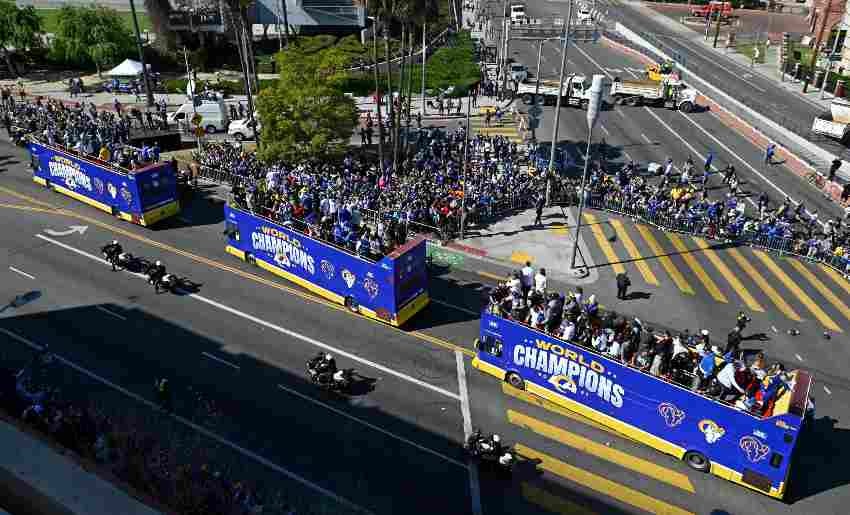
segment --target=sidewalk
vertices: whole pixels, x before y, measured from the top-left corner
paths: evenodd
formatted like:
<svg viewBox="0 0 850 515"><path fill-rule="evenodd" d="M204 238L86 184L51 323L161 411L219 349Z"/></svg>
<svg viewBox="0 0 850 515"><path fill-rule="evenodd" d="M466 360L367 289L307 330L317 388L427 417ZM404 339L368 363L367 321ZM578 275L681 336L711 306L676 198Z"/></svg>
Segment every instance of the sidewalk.
<svg viewBox="0 0 850 515"><path fill-rule="evenodd" d="M69 514L90 515L153 515L161 513L132 498L128 494L94 474L87 471L71 458L60 454L50 446L0 419L0 439L3 443L0 453L0 514L6 509L16 514L35 513L42 515L65 515Z"/></svg>

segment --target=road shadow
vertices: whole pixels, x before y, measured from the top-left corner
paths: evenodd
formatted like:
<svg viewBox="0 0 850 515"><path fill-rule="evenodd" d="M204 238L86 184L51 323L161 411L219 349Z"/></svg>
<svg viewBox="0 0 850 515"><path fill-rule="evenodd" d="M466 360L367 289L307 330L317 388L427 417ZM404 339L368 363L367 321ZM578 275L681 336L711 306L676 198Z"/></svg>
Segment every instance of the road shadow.
<svg viewBox="0 0 850 515"><path fill-rule="evenodd" d="M791 467L788 491L785 498L786 502L792 504L821 493L845 486L850 482L850 470L846 465L850 457L850 430L837 427L838 420L828 416L808 421L799 437Z"/></svg>

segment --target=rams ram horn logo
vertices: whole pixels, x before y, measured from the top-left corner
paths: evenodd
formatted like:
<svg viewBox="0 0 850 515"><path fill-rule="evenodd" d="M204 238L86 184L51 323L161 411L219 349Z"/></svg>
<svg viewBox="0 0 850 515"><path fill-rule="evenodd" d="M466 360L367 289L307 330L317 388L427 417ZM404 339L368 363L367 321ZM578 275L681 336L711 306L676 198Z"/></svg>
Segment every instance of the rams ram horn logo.
<svg viewBox="0 0 850 515"><path fill-rule="evenodd" d="M765 458L770 451L770 447L755 437L747 435L743 437L739 440L739 446L745 454L750 462L755 463Z"/></svg>
<svg viewBox="0 0 850 515"><path fill-rule="evenodd" d="M351 272L347 269L342 269L341 275L348 288L352 288L356 281L356 275Z"/></svg>
<svg viewBox="0 0 850 515"><path fill-rule="evenodd" d="M117 194L117 190L114 184L108 182L107 189L110 195L113 199L115 199Z"/></svg>
<svg viewBox="0 0 850 515"><path fill-rule="evenodd" d="M685 412L681 410L672 403L665 402L658 405L658 413L663 417L667 426L672 428L681 424L685 417Z"/></svg>
<svg viewBox="0 0 850 515"><path fill-rule="evenodd" d="M721 427L714 421L707 419L703 419L698 424L698 429L705 435L706 443L712 444L719 440L725 433L725 429Z"/></svg>
<svg viewBox="0 0 850 515"><path fill-rule="evenodd" d="M367 277L364 281L363 286L366 291L371 299L375 299L379 292L379 286L377 282L373 279L371 277Z"/></svg>

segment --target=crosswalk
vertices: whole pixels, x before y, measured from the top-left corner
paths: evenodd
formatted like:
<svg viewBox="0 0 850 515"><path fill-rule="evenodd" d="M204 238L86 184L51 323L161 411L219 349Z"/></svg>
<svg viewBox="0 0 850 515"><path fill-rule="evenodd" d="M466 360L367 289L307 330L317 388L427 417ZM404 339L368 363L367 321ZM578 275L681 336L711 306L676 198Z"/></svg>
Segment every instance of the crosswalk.
<svg viewBox="0 0 850 515"><path fill-rule="evenodd" d="M605 431L611 430L531 394L504 384L502 388L507 397L521 401L510 405L504 412L508 423L523 430L521 441L515 444L514 450L525 459L534 461L539 470L619 503L651 513L660 513L674 515L694 515L690 511L679 506L683 497L696 493L694 485L686 474L639 457L618 448L610 442L604 444L541 419L537 413L531 415L527 411L538 411L567 417ZM567 499L529 481L523 481L520 490L525 501L552 513L591 515L597 512L575 499ZM540 449L553 444L569 456L577 452L615 467L624 473L604 476L560 459L561 451L557 457ZM629 485L643 484L647 481L662 484L669 488L660 490L671 492L671 500L661 500L631 486L617 482L618 477L629 477ZM631 479L641 477L640 481Z"/></svg>
<svg viewBox="0 0 850 515"><path fill-rule="evenodd" d="M774 310L795 323L811 319L829 331L842 333L850 318L850 309L847 299L850 294L850 282L834 269L822 264L813 264L795 257L783 256L752 248L718 244L698 237L668 232L626 219L608 218L604 213L586 213L582 219L588 226L586 241L591 244L595 264L601 269L608 267L615 273L627 272L632 277L633 289L641 290L644 286L661 287L670 282L681 294L688 296L705 296L718 303L737 306L752 312L765 313Z"/></svg>
<svg viewBox="0 0 850 515"><path fill-rule="evenodd" d="M470 134L479 134L491 136L501 135L518 144L522 143L523 139L515 123L508 114L504 115L501 123L496 122L495 115L492 119L489 128L486 124L485 117L482 112L486 108L482 108L481 116L475 116L470 118Z"/></svg>

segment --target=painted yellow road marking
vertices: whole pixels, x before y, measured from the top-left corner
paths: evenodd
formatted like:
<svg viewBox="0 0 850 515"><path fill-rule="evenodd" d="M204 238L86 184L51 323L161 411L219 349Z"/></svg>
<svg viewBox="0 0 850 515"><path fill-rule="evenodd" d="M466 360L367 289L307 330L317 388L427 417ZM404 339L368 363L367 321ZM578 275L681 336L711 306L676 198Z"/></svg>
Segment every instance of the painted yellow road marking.
<svg viewBox="0 0 850 515"><path fill-rule="evenodd" d="M840 287L845 291L847 295L850 295L850 282L846 279L838 272L834 269L824 264L819 264L820 268Z"/></svg>
<svg viewBox="0 0 850 515"><path fill-rule="evenodd" d="M778 309L790 319L796 321L801 321L801 317L796 312L757 270L742 255L737 249L731 248L727 251L741 268L771 300Z"/></svg>
<svg viewBox="0 0 850 515"><path fill-rule="evenodd" d="M635 224L638 230L667 273L671 277L678 288L684 293L691 295L695 294L693 289L663 250L648 227L641 224Z"/></svg>
<svg viewBox="0 0 850 515"><path fill-rule="evenodd" d="M483 277L495 280L500 282L504 282L507 280L507 276L502 276L488 272L484 271L476 271L476 274Z"/></svg>
<svg viewBox="0 0 850 515"><path fill-rule="evenodd" d="M694 515L693 513L674 505L665 502L628 487L582 469L568 464L546 454L535 450L521 444L515 444L515 450L520 456L534 460L539 460L539 468L570 481L578 484L624 503L654 514L675 515Z"/></svg>
<svg viewBox="0 0 850 515"><path fill-rule="evenodd" d="M608 427L572 411L526 391L514 388L507 383L503 381L502 386L503 393L507 395L523 401L564 417L569 418L578 422L626 439L634 441L626 436Z"/></svg>
<svg viewBox="0 0 850 515"><path fill-rule="evenodd" d="M702 266L694 256L691 250L686 247L678 235L668 232L667 236L688 266L706 288L711 296L719 302L728 303L728 298L720 290L716 284L706 272Z"/></svg>
<svg viewBox="0 0 850 515"><path fill-rule="evenodd" d="M550 493L524 481L521 485L521 492L524 499L544 509L549 512L564 515L597 515L592 511L584 506Z"/></svg>
<svg viewBox="0 0 850 515"><path fill-rule="evenodd" d="M823 297L827 299L845 318L850 319L850 308L840 299L817 277L802 263L796 259L792 258L785 258L797 271L801 275L813 285Z"/></svg>
<svg viewBox="0 0 850 515"><path fill-rule="evenodd" d="M725 263L718 257L716 252L701 238L694 237L693 239L705 255L713 265L739 295L750 310L760 312L765 312L764 308L760 305L738 278L731 271Z"/></svg>
<svg viewBox="0 0 850 515"><path fill-rule="evenodd" d="M691 493L696 491L686 475L599 443L579 435L570 432L519 412L508 409L507 413L508 421L513 424L523 427L545 437L635 472L652 478Z"/></svg>
<svg viewBox="0 0 850 515"><path fill-rule="evenodd" d="M568 234L568 230L566 225L562 224L555 224L549 229L554 233L560 235L566 235Z"/></svg>
<svg viewBox="0 0 850 515"><path fill-rule="evenodd" d="M753 253L796 298L805 305L808 310L826 327L831 330L838 332L843 332L837 324L807 295L767 254L762 251L754 250Z"/></svg>
<svg viewBox="0 0 850 515"><path fill-rule="evenodd" d="M645 282L652 285L659 286L660 284L656 276L649 266L645 259L640 253L633 241L630 237L621 221L616 219L610 219L609 222L613 227L620 241L622 241L631 259L633 259L635 264L642 276Z"/></svg>
<svg viewBox="0 0 850 515"><path fill-rule="evenodd" d="M510 260L516 263L524 265L527 262L534 262L534 258L530 255L521 251L513 251L512 256L511 254Z"/></svg>
<svg viewBox="0 0 850 515"><path fill-rule="evenodd" d="M351 314L349 309L313 295L248 272L241 270L208 258L159 242L125 229L108 224L69 209L54 207L49 204L16 192L0 187L0 190L27 201L46 206L50 208L19 206L11 204L0 204L1 207L26 211L36 211L74 218L109 231L143 243L184 257L190 260L224 271L228 272L254 282L280 290L314 303L323 305L334 310ZM408 331L365 317L358 317L359 319L370 322L400 333L405 334L452 351L459 351L468 357L474 357L474 351L440 338L417 331Z"/></svg>
<svg viewBox="0 0 850 515"><path fill-rule="evenodd" d="M612 267L615 274L625 273L625 268L605 235L595 216L590 213L584 213L585 222L590 225L591 230L601 249L605 255L608 262Z"/></svg>

